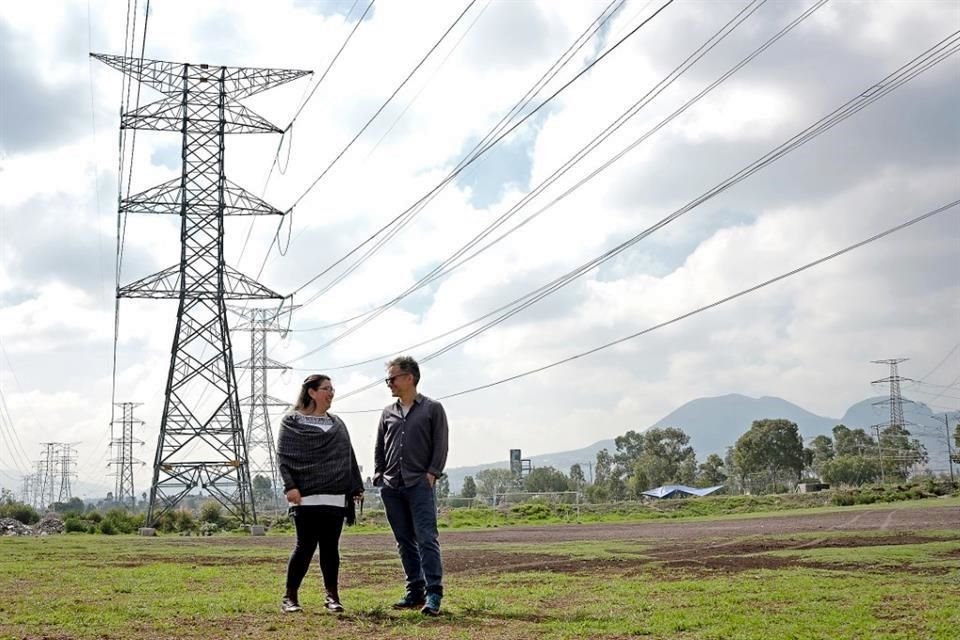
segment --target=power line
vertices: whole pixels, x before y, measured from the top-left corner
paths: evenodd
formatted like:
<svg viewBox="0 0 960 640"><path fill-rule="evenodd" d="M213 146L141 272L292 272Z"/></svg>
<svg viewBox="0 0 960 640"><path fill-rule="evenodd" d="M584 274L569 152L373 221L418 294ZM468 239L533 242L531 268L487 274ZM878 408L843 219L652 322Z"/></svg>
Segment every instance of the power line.
<svg viewBox="0 0 960 640"><path fill-rule="evenodd" d="M504 305L504 313L463 337L422 359L424 360L435 358L486 331L562 288L601 264L608 261L648 236L717 195L723 192L848 118L960 49L956 42L960 40L956 32L865 91L772 150L674 212L633 237L554 280ZM287 362L296 362L327 346L329 342ZM636 145L636 140L621 153ZM878 86L881 90L873 91Z"/></svg>
<svg viewBox="0 0 960 640"><path fill-rule="evenodd" d="M441 396L437 399L444 400L491 388L560 366L618 345L671 325L754 292L803 272L933 217L960 205L960 198L874 235L830 254L723 298L642 330L543 366L532 369L489 383ZM359 413L360 411L341 411L341 413ZM363 412L383 411L380 409L361 411Z"/></svg>
<svg viewBox="0 0 960 640"><path fill-rule="evenodd" d="M290 205L290 209L295 208L327 174L352 145L360 137L420 68L444 40L476 2L478 0L470 0L454 21L446 30L388 97L347 144L334 158L320 174L294 202Z"/></svg>
<svg viewBox="0 0 960 640"><path fill-rule="evenodd" d="M412 205L379 229L353 249L292 292L296 294L329 272L392 227L395 227L386 239L381 241L360 259L365 260L408 223L435 196L469 166L482 156L491 148L525 122L617 48L675 1L668 0L659 9L594 60L534 108L502 132L494 139L469 154L439 183Z"/></svg>
<svg viewBox="0 0 960 640"><path fill-rule="evenodd" d="M482 231L403 292L389 301L362 315L363 319L315 349L311 354L339 341L365 325L410 295L452 272L484 252L581 187L626 154L619 154L523 221L456 264L451 265L529 204L629 121L731 33L767 0L754 0L717 32L712 35L689 56L589 142L578 150L552 173ZM827 0L821 0L814 5L731 70L709 86L642 137L641 142L703 97L820 7ZM427 341L429 342L476 323L478 320Z"/></svg>
<svg viewBox="0 0 960 640"><path fill-rule="evenodd" d="M376 238L384 231L406 216L404 225L450 182L455 172L464 169L489 142L495 138L510 124L511 119L531 103L533 99L570 61L593 37L613 15L619 11L625 0L612 0L597 17L551 65L527 91L475 145L458 163L451 174L447 177L431 191L350 251L318 274L313 280L323 276ZM382 241L366 253L344 273L339 275L335 283L327 286L311 296L301 307L311 303L354 270L382 245ZM295 332L324 330L343 325L366 316L378 310L379 308L361 313L349 318L318 327L290 329ZM535 111L543 106L545 102L540 104ZM481 12L485 11L488 3Z"/></svg>

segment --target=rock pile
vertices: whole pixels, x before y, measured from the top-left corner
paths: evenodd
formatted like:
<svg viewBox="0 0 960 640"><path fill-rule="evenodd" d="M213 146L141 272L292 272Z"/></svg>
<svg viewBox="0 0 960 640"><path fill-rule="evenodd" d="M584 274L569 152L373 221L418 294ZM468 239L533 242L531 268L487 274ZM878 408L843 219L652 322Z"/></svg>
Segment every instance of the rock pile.
<svg viewBox="0 0 960 640"><path fill-rule="evenodd" d="M32 535L33 531L30 527L12 518L2 518L0 521L0 536L19 536Z"/></svg>
<svg viewBox="0 0 960 640"><path fill-rule="evenodd" d="M65 525L63 520L59 515L52 513L47 513L33 528L36 535L44 536L54 534L62 534L65 530Z"/></svg>

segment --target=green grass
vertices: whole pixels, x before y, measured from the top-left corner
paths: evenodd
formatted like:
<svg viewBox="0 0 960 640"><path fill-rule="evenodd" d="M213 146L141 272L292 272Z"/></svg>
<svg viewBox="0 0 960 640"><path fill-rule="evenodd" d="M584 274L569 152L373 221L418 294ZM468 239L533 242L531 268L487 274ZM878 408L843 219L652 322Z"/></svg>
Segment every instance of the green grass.
<svg viewBox="0 0 960 640"><path fill-rule="evenodd" d="M401 594L401 571L388 538L352 533L343 539L342 594L349 613L339 618L322 614L319 572L313 566L301 594L306 614L286 617L277 610L291 538L226 536L203 538L70 535L44 538L2 538L0 547L0 638L110 638L114 640L166 638L397 638L506 640L587 638L774 639L953 639L960 627L960 530L843 532L827 531L775 536L751 535L733 539L712 538L706 535L690 542L624 539L513 544L489 542L481 534L445 543L448 565L443 616L428 620L413 612L393 612L387 605ZM930 500L925 505L956 507L958 500Z"/></svg>

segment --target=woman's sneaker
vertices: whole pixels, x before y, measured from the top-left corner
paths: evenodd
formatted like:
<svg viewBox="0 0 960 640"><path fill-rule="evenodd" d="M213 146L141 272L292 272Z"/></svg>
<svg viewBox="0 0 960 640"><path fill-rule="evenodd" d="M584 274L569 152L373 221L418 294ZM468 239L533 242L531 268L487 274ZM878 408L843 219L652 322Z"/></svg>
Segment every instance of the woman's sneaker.
<svg viewBox="0 0 960 640"><path fill-rule="evenodd" d="M333 594L327 594L325 598L325 603L324 605L327 611L334 613L340 613L344 612L344 608L340 602L338 597Z"/></svg>
<svg viewBox="0 0 960 640"><path fill-rule="evenodd" d="M296 599L286 596L282 599L281 608L284 613L302 612L303 609Z"/></svg>

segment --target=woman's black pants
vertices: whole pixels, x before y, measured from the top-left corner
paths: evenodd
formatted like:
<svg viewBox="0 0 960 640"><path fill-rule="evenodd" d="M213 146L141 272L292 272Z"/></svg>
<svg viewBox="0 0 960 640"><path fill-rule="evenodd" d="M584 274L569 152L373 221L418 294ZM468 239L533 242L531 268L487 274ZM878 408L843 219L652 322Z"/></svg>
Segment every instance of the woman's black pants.
<svg viewBox="0 0 960 640"><path fill-rule="evenodd" d="M302 581L308 570L315 551L319 548L319 562L325 587L328 592L337 593L340 558L339 553L339 543L345 516L345 508L321 506L297 506L290 510L295 524L297 541L288 563L286 587L286 595L296 597Z"/></svg>

